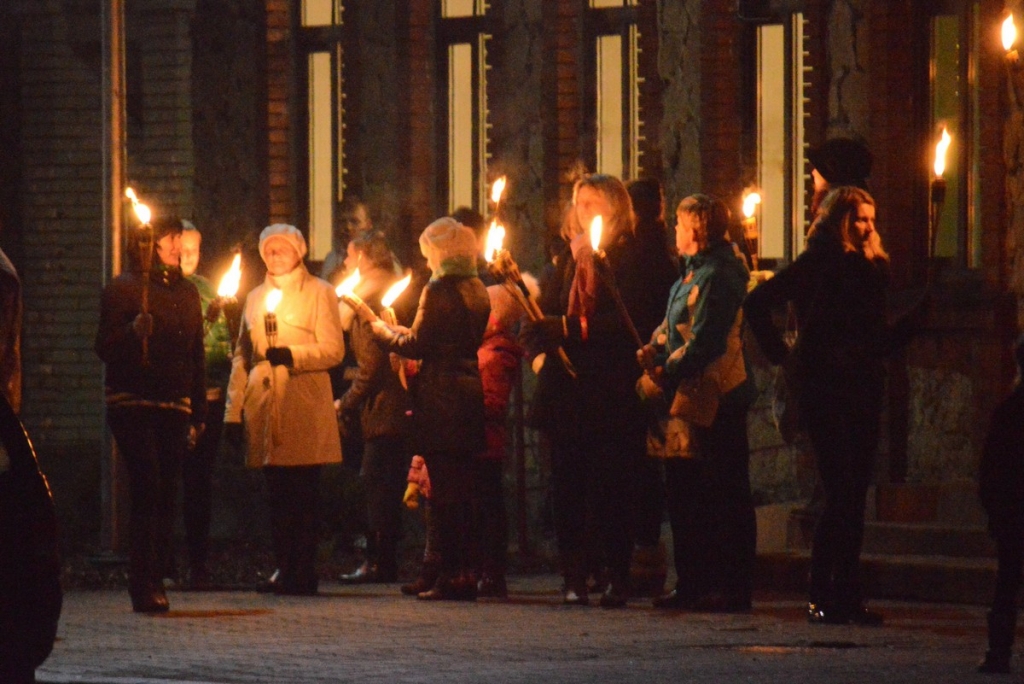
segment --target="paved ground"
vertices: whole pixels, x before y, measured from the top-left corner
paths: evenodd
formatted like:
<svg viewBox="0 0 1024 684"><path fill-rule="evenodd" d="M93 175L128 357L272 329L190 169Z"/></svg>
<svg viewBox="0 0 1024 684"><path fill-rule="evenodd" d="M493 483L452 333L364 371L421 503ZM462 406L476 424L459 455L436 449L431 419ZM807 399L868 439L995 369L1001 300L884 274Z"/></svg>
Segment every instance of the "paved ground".
<svg viewBox="0 0 1024 684"><path fill-rule="evenodd" d="M326 583L316 598L291 598L245 592L170 593L172 612L158 617L133 615L125 591L75 591L67 593L57 645L37 676L42 683L126 684L168 682L432 682L748 682L772 684L839 682L874 684L894 682L998 682L1018 679L974 674L973 668L985 646L983 607L878 602L872 604L888 616L885 628L808 626L798 597L759 596L752 615L733 616L661 613L638 600L622 611L560 606L555 576L514 578L509 603L425 603L399 595L395 585L351 588Z"/></svg>

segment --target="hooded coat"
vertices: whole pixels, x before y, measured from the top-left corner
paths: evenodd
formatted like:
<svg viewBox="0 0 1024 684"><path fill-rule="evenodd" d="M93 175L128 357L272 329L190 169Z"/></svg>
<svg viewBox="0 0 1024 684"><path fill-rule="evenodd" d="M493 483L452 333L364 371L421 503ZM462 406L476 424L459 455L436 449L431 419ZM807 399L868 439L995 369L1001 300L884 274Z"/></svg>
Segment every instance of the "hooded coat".
<svg viewBox="0 0 1024 684"><path fill-rule="evenodd" d="M267 275L264 283L252 290L246 298L238 341L233 359L225 412L225 423L245 421L249 447L247 463L250 467L315 465L341 462L342 455L328 369L340 362L344 355L344 343L336 295L330 284L313 276L301 264L284 276ZM268 343L265 327L267 295L275 288L282 289L283 296L275 311L278 327L276 346L290 348L293 360L292 367L270 365L266 358Z"/></svg>

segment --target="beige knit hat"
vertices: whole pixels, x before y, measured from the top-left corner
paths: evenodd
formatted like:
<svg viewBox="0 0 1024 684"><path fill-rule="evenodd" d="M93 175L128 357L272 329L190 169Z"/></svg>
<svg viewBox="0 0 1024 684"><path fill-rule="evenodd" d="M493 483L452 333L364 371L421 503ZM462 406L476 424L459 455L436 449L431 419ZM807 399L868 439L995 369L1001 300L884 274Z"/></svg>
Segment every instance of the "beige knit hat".
<svg viewBox="0 0 1024 684"><path fill-rule="evenodd" d="M477 238L473 231L451 217L442 217L433 222L424 230L419 239L421 249L425 255L431 252L437 255L439 262L454 258L469 258L475 260L478 249Z"/></svg>
<svg viewBox="0 0 1024 684"><path fill-rule="evenodd" d="M300 261L307 253L307 247L305 239L301 232L293 225L278 223L266 227L260 234L259 248L259 252L262 258L266 259L264 252L266 243L272 239L281 239L285 240L294 247L299 256Z"/></svg>

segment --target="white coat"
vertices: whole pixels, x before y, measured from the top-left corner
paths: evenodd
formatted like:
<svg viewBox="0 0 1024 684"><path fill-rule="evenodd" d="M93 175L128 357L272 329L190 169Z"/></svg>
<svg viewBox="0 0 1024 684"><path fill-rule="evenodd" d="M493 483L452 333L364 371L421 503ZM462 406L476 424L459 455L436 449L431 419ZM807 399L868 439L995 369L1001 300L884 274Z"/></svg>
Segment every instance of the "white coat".
<svg viewBox="0 0 1024 684"><path fill-rule="evenodd" d="M341 462L341 446L328 369L340 363L344 355L344 344L336 294L329 283L313 276L301 264L285 276L267 276L264 283L251 291L246 299L228 387L225 412L225 423L245 421L248 447L247 465L251 467L316 465ZM275 288L282 289L282 298L275 311L278 329L276 347L289 347L293 360L293 367L277 366L272 368L266 358L268 343L265 326L267 296Z"/></svg>

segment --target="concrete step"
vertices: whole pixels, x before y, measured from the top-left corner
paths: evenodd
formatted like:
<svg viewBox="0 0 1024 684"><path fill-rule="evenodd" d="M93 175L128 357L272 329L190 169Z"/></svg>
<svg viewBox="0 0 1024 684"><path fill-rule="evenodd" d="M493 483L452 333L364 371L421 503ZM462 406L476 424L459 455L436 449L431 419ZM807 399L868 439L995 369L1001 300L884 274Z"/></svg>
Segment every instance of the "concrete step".
<svg viewBox="0 0 1024 684"><path fill-rule="evenodd" d="M996 552L995 546L986 528L977 526L965 526L961 527L933 524L891 523L876 522L866 522L863 551L867 554L923 556L944 556L966 558L995 558Z"/></svg>
<svg viewBox="0 0 1024 684"><path fill-rule="evenodd" d="M996 562L995 558L970 558L934 555L889 555L865 554L862 558L862 579L867 598L878 598L983 605L990 603L995 582ZM779 553L763 553L758 556L755 576L756 588L803 592L807 590L810 554L805 551Z"/></svg>

